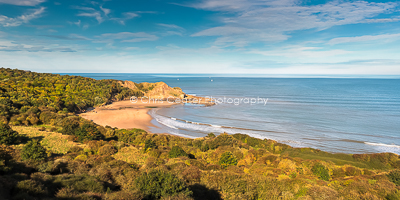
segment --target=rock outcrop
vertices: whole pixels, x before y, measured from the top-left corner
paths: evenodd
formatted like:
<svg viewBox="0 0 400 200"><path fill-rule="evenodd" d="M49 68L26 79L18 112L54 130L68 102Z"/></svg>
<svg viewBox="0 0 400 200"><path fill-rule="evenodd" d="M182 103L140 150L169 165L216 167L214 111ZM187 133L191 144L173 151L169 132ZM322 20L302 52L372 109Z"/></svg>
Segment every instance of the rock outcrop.
<svg viewBox="0 0 400 200"><path fill-rule="evenodd" d="M126 87L133 90L137 90L138 89L134 82L130 81L119 81L119 83L122 87Z"/></svg>
<svg viewBox="0 0 400 200"><path fill-rule="evenodd" d="M184 98L186 94L183 92L181 88L176 87L172 88L165 83L163 82L151 83L145 82L138 84L133 83L135 82L129 81L120 81L121 86L129 88L136 91L140 91L142 92L144 97L152 98L157 99L165 99L173 97L174 98L179 98L183 99Z"/></svg>

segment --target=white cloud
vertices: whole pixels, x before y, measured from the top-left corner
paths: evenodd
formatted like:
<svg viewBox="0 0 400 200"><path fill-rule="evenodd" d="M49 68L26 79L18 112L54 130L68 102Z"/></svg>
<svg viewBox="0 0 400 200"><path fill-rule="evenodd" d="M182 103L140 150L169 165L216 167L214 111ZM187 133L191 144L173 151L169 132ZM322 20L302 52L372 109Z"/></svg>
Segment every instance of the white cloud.
<svg viewBox="0 0 400 200"><path fill-rule="evenodd" d="M400 33L398 34L391 34L373 35L368 35L353 37L341 37L332 39L327 43L332 45L345 43L362 42L378 40L386 40L391 41L400 39Z"/></svg>
<svg viewBox="0 0 400 200"><path fill-rule="evenodd" d="M324 4L309 6L303 5L297 0L204 0L199 3L195 3L188 6L200 9L215 11L222 13L217 19L224 25L207 29L194 34L191 36L216 36L220 37L216 41L216 45L223 45L244 46L250 43L263 42L277 42L287 40L291 32L301 30L311 29L322 30L329 28L333 26L360 23L367 23L366 19L372 18L382 13L390 12L399 5L393 2L383 3L371 3L364 1L357 1L353 2L343 1L332 1Z"/></svg>
<svg viewBox="0 0 400 200"><path fill-rule="evenodd" d="M0 0L0 5L1 3L8 4L23 6L35 6L44 2L46 1L44 0Z"/></svg>
<svg viewBox="0 0 400 200"><path fill-rule="evenodd" d="M111 10L106 8L103 8L101 5L100 8L104 13L106 16L111 12Z"/></svg>
<svg viewBox="0 0 400 200"><path fill-rule="evenodd" d="M154 35L149 34L144 32L134 32L136 33L130 32L122 32L118 33L108 33L97 36L95 36L99 39L93 42L104 43L112 43L116 40L120 40L120 42L136 42L149 41L153 41L158 40L158 37Z"/></svg>
<svg viewBox="0 0 400 200"><path fill-rule="evenodd" d="M0 25L7 27L19 26L32 20L40 17L44 12L46 8L45 7L41 7L41 8L30 10L32 11L31 13L22 15L15 18L11 18L3 15L0 15Z"/></svg>
<svg viewBox="0 0 400 200"><path fill-rule="evenodd" d="M81 20L79 20L76 22L73 23L78 26L79 28L81 24Z"/></svg>

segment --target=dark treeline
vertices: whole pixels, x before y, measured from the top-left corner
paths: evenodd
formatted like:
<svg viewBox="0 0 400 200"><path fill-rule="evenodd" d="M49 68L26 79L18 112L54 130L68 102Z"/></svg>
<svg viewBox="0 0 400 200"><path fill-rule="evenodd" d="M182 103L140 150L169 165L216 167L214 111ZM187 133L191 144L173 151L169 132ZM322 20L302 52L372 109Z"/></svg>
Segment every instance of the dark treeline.
<svg viewBox="0 0 400 200"><path fill-rule="evenodd" d="M262 140L241 134L221 134L217 136L211 133L204 138L190 139L167 135L150 134L140 129L127 130L101 126L77 116L76 112L134 95L138 96L153 88L144 88L139 83L136 91L123 87L115 80L97 80L75 76L65 76L27 72L19 70L0 69L0 199L164 199L193 200L208 199L385 199L393 200L400 199L400 159L398 155L390 153L368 154L334 154L308 148L295 148L266 139ZM63 142L63 138L67 138L67 143L72 146L62 154L54 148ZM41 137L36 137L37 133L43 133ZM50 145L48 141L56 143Z"/></svg>

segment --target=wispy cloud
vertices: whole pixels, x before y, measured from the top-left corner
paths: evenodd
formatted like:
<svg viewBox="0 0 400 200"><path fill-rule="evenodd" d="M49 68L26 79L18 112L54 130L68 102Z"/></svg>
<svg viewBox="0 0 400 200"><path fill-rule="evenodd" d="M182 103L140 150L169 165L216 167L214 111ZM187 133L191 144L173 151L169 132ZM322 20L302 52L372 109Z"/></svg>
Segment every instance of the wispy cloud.
<svg viewBox="0 0 400 200"><path fill-rule="evenodd" d="M107 8L102 7L104 6L99 6L95 8L89 7L77 6L72 7L75 9L81 10L81 12L77 14L77 16L90 17L95 18L98 22L100 24L105 21L110 20L110 21L114 21L122 25L125 25L126 21L140 16L140 14L153 14L157 12L149 11L144 11L126 12L122 13L121 16L116 17L118 16L113 15L112 10ZM99 3L94 3L95 7Z"/></svg>
<svg viewBox="0 0 400 200"><path fill-rule="evenodd" d="M0 25L4 26L5 27L10 27L19 26L32 20L40 17L44 12L46 8L44 7L40 7L42 8L35 9L31 9L29 14L25 14L17 17L16 18L12 18L2 15L0 15Z"/></svg>
<svg viewBox="0 0 400 200"><path fill-rule="evenodd" d="M90 40L92 39L76 34L69 34L71 35L66 36L68 35L40 35L43 36L57 39L68 40L77 41L86 40Z"/></svg>
<svg viewBox="0 0 400 200"><path fill-rule="evenodd" d="M369 23L381 23L392 22L396 22L400 21L400 18L396 17L397 18L386 18L372 19L368 19L364 20L364 22Z"/></svg>
<svg viewBox="0 0 400 200"><path fill-rule="evenodd" d="M183 34L185 31L185 29L177 25L173 24L168 24L158 23L157 25L165 29L165 32L162 34L165 36L174 35L183 36Z"/></svg>
<svg viewBox="0 0 400 200"><path fill-rule="evenodd" d="M223 25L207 29L194 34L191 36L217 36L216 45L239 46L245 46L251 43L260 42L277 42L287 40L290 36L291 32L310 29L321 30L327 29L334 26L341 25L361 23L366 23L366 20L376 16L382 13L391 12L399 5L393 2L383 3L371 3L364 1L357 1L353 2L345 1L333 1L323 4L308 6L296 0L268 0L263 1L255 0L203 0L199 2L185 5L199 9L215 11L222 13L218 18Z"/></svg>
<svg viewBox="0 0 400 200"><path fill-rule="evenodd" d="M372 35L366 35L354 37L341 37L332 39L327 43L331 45L346 43L362 42L380 40L386 40L391 41L400 39L400 33L398 34L390 34Z"/></svg>
<svg viewBox="0 0 400 200"><path fill-rule="evenodd" d="M79 20L75 22L68 21L69 24L78 26L79 28L81 25L81 20Z"/></svg>
<svg viewBox="0 0 400 200"><path fill-rule="evenodd" d="M62 47L57 45L45 46L39 45L35 45L19 44L14 42L16 41L0 40L0 51L18 51L37 52L74 52L76 51L68 47Z"/></svg>
<svg viewBox="0 0 400 200"><path fill-rule="evenodd" d="M126 12L122 14L123 16L124 17L116 18L111 18L109 19L117 22L123 25L125 25L125 22L128 20L132 19L136 17L140 17L138 16L140 15L134 12Z"/></svg>
<svg viewBox="0 0 400 200"><path fill-rule="evenodd" d="M0 5L1 3L8 4L23 6L35 6L42 3L46 1L47 0L0 0Z"/></svg>
<svg viewBox="0 0 400 200"><path fill-rule="evenodd" d="M320 58L329 57L351 53L350 51L342 50L341 49L325 50L323 48L319 47L310 47L294 46L291 46L283 48L267 51L253 50L248 53L260 54L266 56L270 56L274 57L278 56L294 58L302 58L306 57L311 58Z"/></svg>
<svg viewBox="0 0 400 200"><path fill-rule="evenodd" d="M102 15L101 11L99 11L93 8L89 7L75 6L74 8L82 11L76 15L78 16L91 17L96 19L97 20L99 24L103 22L105 17L106 16Z"/></svg>
<svg viewBox="0 0 400 200"><path fill-rule="evenodd" d="M108 33L97 36L95 37L99 39L94 41L94 42L101 43L112 43L116 40L118 40L121 42L135 42L150 41L154 41L159 39L157 36L143 32L122 32L118 33Z"/></svg>

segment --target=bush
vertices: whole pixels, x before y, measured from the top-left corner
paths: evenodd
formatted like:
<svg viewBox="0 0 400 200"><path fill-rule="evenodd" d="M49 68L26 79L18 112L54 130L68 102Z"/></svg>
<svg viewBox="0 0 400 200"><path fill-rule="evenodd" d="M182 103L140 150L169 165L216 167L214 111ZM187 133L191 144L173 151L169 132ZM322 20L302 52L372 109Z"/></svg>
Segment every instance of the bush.
<svg viewBox="0 0 400 200"><path fill-rule="evenodd" d="M102 137L101 133L100 132L94 124L89 123L85 123L82 125L76 130L75 135L78 139L78 141L82 142L85 141L101 139Z"/></svg>
<svg viewBox="0 0 400 200"><path fill-rule="evenodd" d="M189 166L181 173L182 177L189 183L200 182L201 174L201 172L198 167L194 166Z"/></svg>
<svg viewBox="0 0 400 200"><path fill-rule="evenodd" d="M62 125L62 133L68 135L75 135L75 133L79 127L79 120L77 118L73 117L68 117L64 119L63 118Z"/></svg>
<svg viewBox="0 0 400 200"><path fill-rule="evenodd" d="M17 141L18 137L18 133L15 131L11 129L9 125L2 122L0 122L0 144L3 144L8 145L13 144Z"/></svg>
<svg viewBox="0 0 400 200"><path fill-rule="evenodd" d="M111 145L107 144L108 145L105 145L99 148L98 153L100 155L112 155L116 153L117 151L115 147Z"/></svg>
<svg viewBox="0 0 400 200"><path fill-rule="evenodd" d="M145 152L150 149L156 149L157 147L157 146L154 141L150 140L152 139L147 139L145 142L144 150Z"/></svg>
<svg viewBox="0 0 400 200"><path fill-rule="evenodd" d="M17 192L20 193L26 193L33 196L37 196L42 197L48 194L47 189L43 184L33 180L25 180L17 183L16 188Z"/></svg>
<svg viewBox="0 0 400 200"><path fill-rule="evenodd" d="M143 195L139 194L141 193L137 191L128 191L124 190L122 191L114 192L106 194L106 200L125 200L129 199L134 200L138 200L143 199Z"/></svg>
<svg viewBox="0 0 400 200"><path fill-rule="evenodd" d="M361 170L358 169L354 167L347 167L346 170L345 174L348 176L356 176L361 175Z"/></svg>
<svg viewBox="0 0 400 200"><path fill-rule="evenodd" d="M314 199L316 200L323 199L338 199L338 195L337 191L334 190L328 187L324 186L314 186L310 188L309 188L307 192L307 194L311 196L313 200Z"/></svg>
<svg viewBox="0 0 400 200"><path fill-rule="evenodd" d="M31 140L23 147L21 155L22 159L27 160L27 159L36 160L42 160L46 158L47 157L46 150L40 143L38 140Z"/></svg>
<svg viewBox="0 0 400 200"><path fill-rule="evenodd" d="M99 181L94 177L86 175L57 175L53 181L53 183L59 187L71 188L72 189L78 192L90 192L101 193L105 191L103 184L101 181ZM56 190L61 188L55 188Z"/></svg>
<svg viewBox="0 0 400 200"><path fill-rule="evenodd" d="M59 173L65 165L63 162L59 162L49 161L50 162L45 162L37 166L38 171L44 173Z"/></svg>
<svg viewBox="0 0 400 200"><path fill-rule="evenodd" d="M172 148L169 153L169 158L175 158L183 156L186 157L189 155L179 146L175 146L173 147Z"/></svg>
<svg viewBox="0 0 400 200"><path fill-rule="evenodd" d="M396 170L392 171L387 175L390 181L397 185L398 186L400 186L400 170Z"/></svg>
<svg viewBox="0 0 400 200"><path fill-rule="evenodd" d="M214 133L210 133L206 136L210 138L215 138L216 137Z"/></svg>
<svg viewBox="0 0 400 200"><path fill-rule="evenodd" d="M123 129L119 129L121 130L117 130L115 134L118 138L118 141L121 141L127 143L133 143L138 135L141 135L146 133L147 132L141 129L133 129L129 130Z"/></svg>
<svg viewBox="0 0 400 200"><path fill-rule="evenodd" d="M234 166L237 165L238 162L234 155L230 152L226 152L222 154L219 161L219 165L226 168L226 167L230 166Z"/></svg>
<svg viewBox="0 0 400 200"><path fill-rule="evenodd" d="M320 163L318 163L314 165L312 169L312 172L316 175L322 180L329 181L330 178L329 171L325 166Z"/></svg>
<svg viewBox="0 0 400 200"><path fill-rule="evenodd" d="M400 191L397 191L393 193L387 195L386 198L388 200L400 200Z"/></svg>
<svg viewBox="0 0 400 200"><path fill-rule="evenodd" d="M208 148L211 149L215 149L219 147L220 146L228 146L233 147L240 146L240 141L236 139L232 136L225 133L224 134L220 134L220 135L213 139L209 142L208 143Z"/></svg>
<svg viewBox="0 0 400 200"><path fill-rule="evenodd" d="M144 193L148 199L159 199L162 197L174 196L181 193L189 197L192 193L186 186L184 182L172 174L161 170L153 170L149 172L141 174L136 180L135 183L138 189Z"/></svg>

